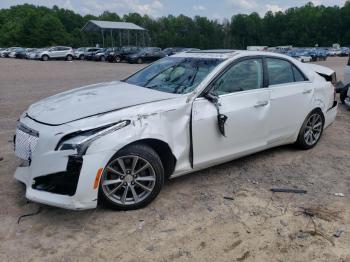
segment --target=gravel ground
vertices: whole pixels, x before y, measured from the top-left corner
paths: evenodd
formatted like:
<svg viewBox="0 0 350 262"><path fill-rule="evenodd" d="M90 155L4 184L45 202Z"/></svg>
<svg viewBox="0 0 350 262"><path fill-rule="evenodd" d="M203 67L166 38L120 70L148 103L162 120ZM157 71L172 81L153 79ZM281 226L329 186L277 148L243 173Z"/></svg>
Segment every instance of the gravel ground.
<svg viewBox="0 0 350 262"><path fill-rule="evenodd" d="M169 181L155 201L145 209L129 212L116 212L100 207L94 210L76 212L30 203L24 199L24 187L13 179L16 163L11 142L17 117L34 101L74 87L122 78L141 67L135 65L86 62L45 62L8 59L0 59L0 160L0 196L2 200L0 204L0 261L93 261L100 260L117 261L317 261L350 261L350 160L350 113L341 104L336 122L326 130L319 144L312 150L300 151L291 146L279 147L186 176ZM338 211L337 216L331 217L317 216L312 219L299 213L301 206ZM306 195L298 195L269 192L271 187L295 187L309 190ZM337 70L340 81L346 58L329 58L324 64ZM20 215L36 211L40 206L42 211L37 215L23 218L18 225L17 220ZM332 236L337 230L344 231L339 237ZM337 197L333 193L343 193L346 197ZM308 232L315 227L318 233Z"/></svg>

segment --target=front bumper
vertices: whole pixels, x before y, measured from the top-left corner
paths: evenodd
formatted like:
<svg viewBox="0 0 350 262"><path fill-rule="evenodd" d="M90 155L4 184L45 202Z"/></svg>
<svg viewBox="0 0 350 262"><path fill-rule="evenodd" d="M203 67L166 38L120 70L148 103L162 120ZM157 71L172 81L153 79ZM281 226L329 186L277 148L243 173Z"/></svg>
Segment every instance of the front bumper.
<svg viewBox="0 0 350 262"><path fill-rule="evenodd" d="M98 187L94 189L94 183L98 170L105 167L111 157L116 152L112 151L107 151L89 154L79 157L76 156L75 150L55 151L55 145L59 139L53 135L59 130L48 130L56 127L50 127L39 124L26 118L26 125L35 130L39 130L39 139L35 150L32 154L30 165L20 166L16 169L15 178L25 184L26 188L26 198L32 201L57 207L75 210L88 209L97 207Z"/></svg>

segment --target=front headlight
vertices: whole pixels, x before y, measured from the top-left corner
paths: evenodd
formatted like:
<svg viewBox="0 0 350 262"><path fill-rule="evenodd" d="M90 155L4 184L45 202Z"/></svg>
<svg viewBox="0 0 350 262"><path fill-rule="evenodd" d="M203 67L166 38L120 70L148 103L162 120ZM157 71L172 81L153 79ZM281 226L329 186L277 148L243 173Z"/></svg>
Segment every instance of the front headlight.
<svg viewBox="0 0 350 262"><path fill-rule="evenodd" d="M122 128L130 124L130 120L125 120L120 122L112 124L89 130L83 131L79 131L68 135L62 138L58 145L57 144L56 150L77 150L78 155L81 155L85 153L89 145L94 141L102 136L106 135Z"/></svg>

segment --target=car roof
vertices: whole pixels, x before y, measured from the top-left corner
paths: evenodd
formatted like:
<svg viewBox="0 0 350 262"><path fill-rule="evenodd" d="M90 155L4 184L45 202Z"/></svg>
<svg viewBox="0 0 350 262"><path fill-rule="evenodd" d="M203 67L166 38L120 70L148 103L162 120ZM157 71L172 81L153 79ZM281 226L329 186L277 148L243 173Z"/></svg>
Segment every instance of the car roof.
<svg viewBox="0 0 350 262"><path fill-rule="evenodd" d="M183 52L173 55L173 57L185 57L202 58L206 58L227 59L238 56L242 57L247 56L272 56L278 58L290 59L290 57L286 55L273 52L263 51L255 51L241 50L221 49L217 49L215 50L205 50L187 51Z"/></svg>

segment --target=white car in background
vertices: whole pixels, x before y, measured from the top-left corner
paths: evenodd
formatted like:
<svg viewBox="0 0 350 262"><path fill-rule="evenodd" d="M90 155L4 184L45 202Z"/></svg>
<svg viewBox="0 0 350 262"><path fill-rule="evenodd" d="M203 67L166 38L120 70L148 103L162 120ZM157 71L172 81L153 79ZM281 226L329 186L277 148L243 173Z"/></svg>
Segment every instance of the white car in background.
<svg viewBox="0 0 350 262"><path fill-rule="evenodd" d="M72 48L71 47L61 46L53 46L55 47L41 49L37 50L30 58L44 61L53 60L63 60L72 61L74 58L74 52Z"/></svg>
<svg viewBox="0 0 350 262"><path fill-rule="evenodd" d="M308 63L312 61L312 57L310 56L305 56L304 55L300 56L294 58L301 62L306 63Z"/></svg>
<svg viewBox="0 0 350 262"><path fill-rule="evenodd" d="M295 143L302 149L312 149L320 140L323 130L334 121L337 113L337 104L334 100L334 85L316 72L321 71L327 74L327 68L321 67L315 68L284 55L266 52L234 51L191 51L164 58L142 69L124 80L87 86L62 93L42 100L32 105L21 116L18 122L15 139L15 153L22 161L15 174L15 178L26 185L26 197L33 201L69 209L87 209L96 207L99 200L118 210L129 210L144 207L158 195L166 178L171 178L186 174L276 146Z"/></svg>

